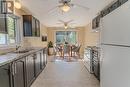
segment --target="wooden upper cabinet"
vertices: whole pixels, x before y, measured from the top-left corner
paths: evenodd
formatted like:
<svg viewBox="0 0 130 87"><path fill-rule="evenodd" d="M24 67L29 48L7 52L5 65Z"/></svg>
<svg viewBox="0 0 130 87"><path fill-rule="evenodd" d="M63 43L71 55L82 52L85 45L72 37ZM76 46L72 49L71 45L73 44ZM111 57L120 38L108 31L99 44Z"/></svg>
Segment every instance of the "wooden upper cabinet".
<svg viewBox="0 0 130 87"><path fill-rule="evenodd" d="M7 33L7 21L6 14L0 14L0 33Z"/></svg>
<svg viewBox="0 0 130 87"><path fill-rule="evenodd" d="M33 16L32 19L32 36L36 36L36 21L35 23L36 20Z"/></svg>
<svg viewBox="0 0 130 87"><path fill-rule="evenodd" d="M38 20L36 20L36 36L40 36L40 21Z"/></svg>
<svg viewBox="0 0 130 87"><path fill-rule="evenodd" d="M96 17L95 17L92 22L92 29L95 29L99 27L100 25L100 21L101 15L100 15Z"/></svg>
<svg viewBox="0 0 130 87"><path fill-rule="evenodd" d="M31 15L23 15L23 33L25 37L31 36L35 37L40 36L40 26L39 28L40 24L39 20L38 20L34 17Z"/></svg>

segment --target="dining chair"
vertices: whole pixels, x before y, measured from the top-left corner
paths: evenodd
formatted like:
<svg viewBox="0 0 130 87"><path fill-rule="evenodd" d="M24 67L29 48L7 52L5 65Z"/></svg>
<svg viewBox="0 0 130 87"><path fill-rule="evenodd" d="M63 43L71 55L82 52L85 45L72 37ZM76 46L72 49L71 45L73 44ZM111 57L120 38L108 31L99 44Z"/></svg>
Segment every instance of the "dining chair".
<svg viewBox="0 0 130 87"><path fill-rule="evenodd" d="M59 56L62 56L62 52L61 54L62 50L59 46L54 46L54 53L55 57L58 53Z"/></svg>
<svg viewBox="0 0 130 87"><path fill-rule="evenodd" d="M76 54L80 59L80 51L81 45L79 45L75 47L72 49L72 52L74 52L74 57L75 55Z"/></svg>
<svg viewBox="0 0 130 87"><path fill-rule="evenodd" d="M68 57L70 57L70 45L64 45L63 50L63 58ZM68 56L66 56L67 53Z"/></svg>

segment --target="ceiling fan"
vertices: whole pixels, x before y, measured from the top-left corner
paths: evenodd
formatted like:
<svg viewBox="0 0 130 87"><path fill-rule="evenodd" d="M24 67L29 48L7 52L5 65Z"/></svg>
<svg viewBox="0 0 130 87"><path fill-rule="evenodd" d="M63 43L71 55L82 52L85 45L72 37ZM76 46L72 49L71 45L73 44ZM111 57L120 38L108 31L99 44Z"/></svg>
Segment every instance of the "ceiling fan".
<svg viewBox="0 0 130 87"><path fill-rule="evenodd" d="M58 8L63 12L67 12L72 8L76 6L84 9L87 11L89 10L89 8L85 6L79 5L81 4L72 3L72 0L60 0L59 3L59 5L58 5L53 8L49 10L49 12L57 8Z"/></svg>
<svg viewBox="0 0 130 87"><path fill-rule="evenodd" d="M71 27L73 26L71 25L76 23L71 23L75 20L66 21L60 20L57 21L61 22L56 24L63 24L65 29L71 28L72 29L76 27Z"/></svg>

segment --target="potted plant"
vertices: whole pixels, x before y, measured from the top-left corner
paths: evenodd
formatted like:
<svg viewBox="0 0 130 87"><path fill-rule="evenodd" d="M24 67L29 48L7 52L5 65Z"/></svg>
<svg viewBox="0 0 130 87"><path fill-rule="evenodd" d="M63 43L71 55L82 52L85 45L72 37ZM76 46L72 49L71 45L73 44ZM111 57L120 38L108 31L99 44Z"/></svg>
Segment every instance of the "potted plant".
<svg viewBox="0 0 130 87"><path fill-rule="evenodd" d="M54 42L50 41L48 43L48 54L51 55L53 54L53 43Z"/></svg>

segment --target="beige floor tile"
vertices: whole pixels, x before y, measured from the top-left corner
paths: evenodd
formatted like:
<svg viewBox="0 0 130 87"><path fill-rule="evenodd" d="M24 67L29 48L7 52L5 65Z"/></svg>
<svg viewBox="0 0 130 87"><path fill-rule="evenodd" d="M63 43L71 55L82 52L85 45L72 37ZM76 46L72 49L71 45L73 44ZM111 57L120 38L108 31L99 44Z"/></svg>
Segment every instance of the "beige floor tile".
<svg viewBox="0 0 130 87"><path fill-rule="evenodd" d="M91 74L89 74L89 73L85 67L84 66L82 62L65 62L62 61L58 62L48 62L47 66L46 67L43 72L39 75L35 82L33 83L31 87L99 87L99 81Z"/></svg>

